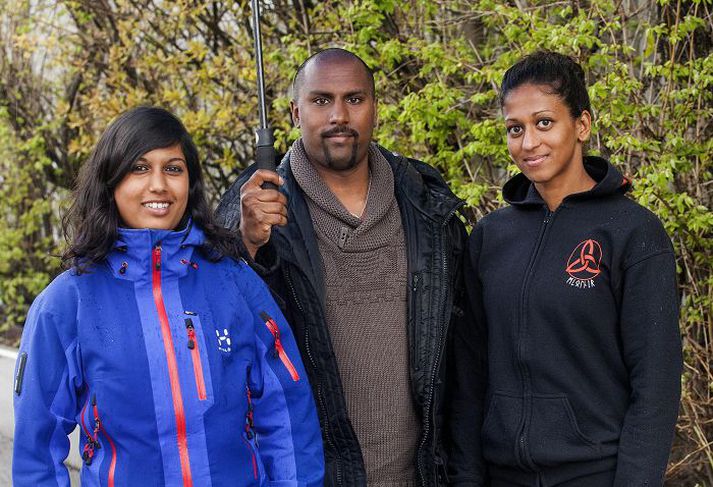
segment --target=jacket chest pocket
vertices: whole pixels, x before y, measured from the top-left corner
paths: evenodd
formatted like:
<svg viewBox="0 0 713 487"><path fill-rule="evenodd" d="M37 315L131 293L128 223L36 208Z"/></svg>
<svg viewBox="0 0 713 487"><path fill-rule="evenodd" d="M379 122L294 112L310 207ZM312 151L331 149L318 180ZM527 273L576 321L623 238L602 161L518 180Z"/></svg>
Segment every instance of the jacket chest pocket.
<svg viewBox="0 0 713 487"><path fill-rule="evenodd" d="M218 331L213 332L212 327L205 328L205 323L201 323L201 320L197 313L186 312L178 318L178 342L176 346L183 363L183 368L186 372L186 376L192 379L188 381L199 402L207 401L213 395L209 355L211 346L231 348L230 335L226 332L222 341L216 336L211 336L211 333L218 333Z"/></svg>

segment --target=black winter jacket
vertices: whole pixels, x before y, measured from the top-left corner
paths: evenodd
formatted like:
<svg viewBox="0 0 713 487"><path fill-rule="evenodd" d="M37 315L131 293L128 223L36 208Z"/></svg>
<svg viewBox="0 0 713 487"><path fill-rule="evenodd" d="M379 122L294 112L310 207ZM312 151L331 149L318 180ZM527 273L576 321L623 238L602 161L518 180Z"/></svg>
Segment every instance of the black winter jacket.
<svg viewBox="0 0 713 487"><path fill-rule="evenodd" d="M409 276L408 319L411 389L422 424L422 435L415 461L422 486L446 485L445 456L442 437L444 419L445 347L451 320L461 318L462 266L466 235L464 226L455 214L463 204L449 189L436 170L422 162L407 158L380 148L393 170L395 195L400 209L407 247ZM253 266L268 283L283 307L297 339L317 403L324 443L326 486L366 486L366 477L360 447L348 417L340 377L325 319L322 264L311 219L303 194L291 172L288 154L277 169L285 182L281 189L288 197L288 224L284 227L273 227L270 243L259 250ZM240 215L239 189L255 170L252 166L243 173L223 197L217 210L218 219L225 227L238 228Z"/></svg>
<svg viewBox="0 0 713 487"><path fill-rule="evenodd" d="M522 479L539 477L548 485L607 470L616 470L614 487L661 486L676 422L679 401L682 360L678 321L675 261L671 243L657 217L624 195L630 185L613 166L601 158L585 157L585 168L597 183L591 191L568 196L557 210L551 213L531 183L521 174L507 182L502 193L511 206L492 213L480 221L470 236L468 266L465 277L470 301L475 307L479 325L472 327L470 340L476 343L488 336L488 383L484 423L464 425L451 463L451 478L468 485L478 474L479 442L491 473L501 478ZM459 404L477 404L479 384L461 383L454 396ZM467 364L472 347L457 347L455 363ZM461 370L458 376L463 382L476 379Z"/></svg>

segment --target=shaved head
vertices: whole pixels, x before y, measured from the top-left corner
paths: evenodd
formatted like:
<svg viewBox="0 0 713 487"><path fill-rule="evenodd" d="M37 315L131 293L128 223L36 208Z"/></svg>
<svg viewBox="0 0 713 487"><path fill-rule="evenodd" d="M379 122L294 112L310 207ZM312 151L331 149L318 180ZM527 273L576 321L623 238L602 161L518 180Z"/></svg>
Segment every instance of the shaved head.
<svg viewBox="0 0 713 487"><path fill-rule="evenodd" d="M327 65L332 63L338 64L350 61L360 64L363 68L370 82L371 95L375 97L375 85L373 72L361 58L349 51L339 48L329 48L318 52L311 56L300 65L295 74L291 88L291 95L293 100L298 100L302 86L304 83L305 71L308 66L314 63Z"/></svg>

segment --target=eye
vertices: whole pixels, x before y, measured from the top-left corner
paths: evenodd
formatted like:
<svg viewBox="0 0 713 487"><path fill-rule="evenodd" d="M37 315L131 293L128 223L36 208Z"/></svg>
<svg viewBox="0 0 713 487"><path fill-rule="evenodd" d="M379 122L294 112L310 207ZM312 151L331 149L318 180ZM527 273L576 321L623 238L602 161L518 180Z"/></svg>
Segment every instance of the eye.
<svg viewBox="0 0 713 487"><path fill-rule="evenodd" d="M515 137L521 134L523 130L521 126L517 125L511 125L506 128L507 133L510 137L511 136Z"/></svg>
<svg viewBox="0 0 713 487"><path fill-rule="evenodd" d="M140 173L148 171L150 169L148 165L143 163L136 163L131 167L131 172L136 173Z"/></svg>
<svg viewBox="0 0 713 487"><path fill-rule="evenodd" d="M329 103L329 101L327 98L321 97L316 97L318 98L314 98L313 101L314 104L319 106L323 106Z"/></svg>
<svg viewBox="0 0 713 487"><path fill-rule="evenodd" d="M164 170L169 173L179 174L183 172L184 172L184 168L179 165L172 164L165 167Z"/></svg>
<svg viewBox="0 0 713 487"><path fill-rule="evenodd" d="M362 102L363 101L363 97L359 96L351 96L346 99L347 103L352 104L358 104Z"/></svg>
<svg viewBox="0 0 713 487"><path fill-rule="evenodd" d="M553 122L551 119L542 119L537 122L538 127L543 128L550 128Z"/></svg>

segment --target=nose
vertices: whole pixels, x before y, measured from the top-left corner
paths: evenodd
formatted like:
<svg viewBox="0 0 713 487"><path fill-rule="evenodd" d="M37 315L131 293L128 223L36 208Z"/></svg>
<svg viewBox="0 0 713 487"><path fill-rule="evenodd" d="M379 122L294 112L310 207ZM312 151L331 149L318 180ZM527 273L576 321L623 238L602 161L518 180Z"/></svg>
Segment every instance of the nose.
<svg viewBox="0 0 713 487"><path fill-rule="evenodd" d="M336 100L332 105L332 109L330 113L330 123L332 124L341 125L349 123L349 116L348 109L345 102L341 100Z"/></svg>
<svg viewBox="0 0 713 487"><path fill-rule="evenodd" d="M522 148L525 150L532 150L540 145L540 139L539 135L535 129L525 130L522 141Z"/></svg>
<svg viewBox="0 0 713 487"><path fill-rule="evenodd" d="M148 188L150 192L159 193L165 191L166 186L166 182L165 180L166 176L162 169L157 170L152 170L149 181L149 188Z"/></svg>

